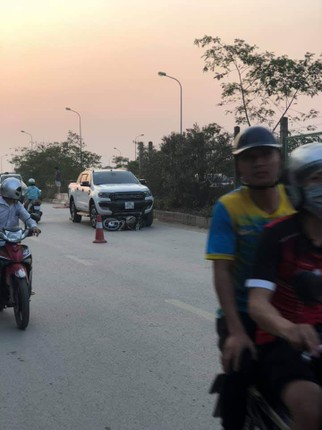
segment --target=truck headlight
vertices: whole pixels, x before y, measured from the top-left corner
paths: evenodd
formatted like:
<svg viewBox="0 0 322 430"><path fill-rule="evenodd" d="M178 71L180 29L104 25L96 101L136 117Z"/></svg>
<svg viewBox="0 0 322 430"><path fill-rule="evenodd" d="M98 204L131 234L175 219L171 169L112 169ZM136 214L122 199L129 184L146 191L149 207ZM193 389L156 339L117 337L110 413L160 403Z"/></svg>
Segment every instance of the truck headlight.
<svg viewBox="0 0 322 430"><path fill-rule="evenodd" d="M98 195L100 198L109 198L110 196L108 192L99 192Z"/></svg>
<svg viewBox="0 0 322 430"><path fill-rule="evenodd" d="M151 194L150 190L147 191L144 191L144 193L145 197L149 197L153 195Z"/></svg>

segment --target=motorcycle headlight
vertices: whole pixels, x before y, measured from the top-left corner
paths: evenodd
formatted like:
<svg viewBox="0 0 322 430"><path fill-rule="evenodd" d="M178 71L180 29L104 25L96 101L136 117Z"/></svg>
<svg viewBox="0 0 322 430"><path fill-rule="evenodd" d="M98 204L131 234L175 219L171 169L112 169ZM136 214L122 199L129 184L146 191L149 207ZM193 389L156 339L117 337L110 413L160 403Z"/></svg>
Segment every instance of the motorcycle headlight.
<svg viewBox="0 0 322 430"><path fill-rule="evenodd" d="M110 196L108 192L99 192L98 195L100 198L109 198Z"/></svg>
<svg viewBox="0 0 322 430"><path fill-rule="evenodd" d="M29 254L30 256L30 252L28 248L24 248L23 251L23 258L26 258Z"/></svg>

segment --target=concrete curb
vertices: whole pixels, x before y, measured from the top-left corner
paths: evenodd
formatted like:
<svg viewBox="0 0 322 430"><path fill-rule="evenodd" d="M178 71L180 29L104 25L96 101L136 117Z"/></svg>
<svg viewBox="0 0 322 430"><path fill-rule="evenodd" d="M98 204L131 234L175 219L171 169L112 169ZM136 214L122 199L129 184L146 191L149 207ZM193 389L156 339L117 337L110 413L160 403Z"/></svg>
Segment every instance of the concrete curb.
<svg viewBox="0 0 322 430"><path fill-rule="evenodd" d="M206 217L198 216L185 213L177 212L166 211L162 211L154 209L154 215L158 220L166 222L174 222L187 225L194 226L201 228L208 229L210 225L211 217Z"/></svg>

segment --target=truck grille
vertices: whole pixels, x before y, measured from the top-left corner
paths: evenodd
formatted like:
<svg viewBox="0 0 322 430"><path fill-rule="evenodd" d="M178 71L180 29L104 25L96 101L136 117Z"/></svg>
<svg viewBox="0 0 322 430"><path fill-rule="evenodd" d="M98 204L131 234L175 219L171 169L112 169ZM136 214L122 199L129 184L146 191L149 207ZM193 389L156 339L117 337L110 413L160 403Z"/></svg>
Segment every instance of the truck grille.
<svg viewBox="0 0 322 430"><path fill-rule="evenodd" d="M125 192L123 193L111 193L110 195L110 199L113 201L119 201L117 200L127 201L144 200L145 196L143 192Z"/></svg>

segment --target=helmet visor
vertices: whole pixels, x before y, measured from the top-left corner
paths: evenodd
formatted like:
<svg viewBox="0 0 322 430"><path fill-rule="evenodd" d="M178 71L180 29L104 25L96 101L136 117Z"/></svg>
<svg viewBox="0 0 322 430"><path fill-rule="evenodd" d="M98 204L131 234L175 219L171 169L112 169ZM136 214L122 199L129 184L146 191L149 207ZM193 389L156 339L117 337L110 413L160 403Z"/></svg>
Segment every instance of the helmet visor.
<svg viewBox="0 0 322 430"><path fill-rule="evenodd" d="M272 147L277 149L281 149L281 145L277 144L273 144L267 143L267 144L258 142L260 143L255 144L253 143L250 144L234 150L232 152L233 155L239 155L240 153L253 148L260 147Z"/></svg>

